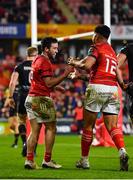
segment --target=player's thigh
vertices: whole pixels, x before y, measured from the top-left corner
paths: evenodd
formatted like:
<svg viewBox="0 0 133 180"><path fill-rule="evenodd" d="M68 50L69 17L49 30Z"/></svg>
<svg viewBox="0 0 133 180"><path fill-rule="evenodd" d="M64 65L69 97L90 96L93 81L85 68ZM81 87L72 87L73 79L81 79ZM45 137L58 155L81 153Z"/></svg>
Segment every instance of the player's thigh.
<svg viewBox="0 0 133 180"><path fill-rule="evenodd" d="M92 128L94 127L97 116L97 112L93 112L89 111L84 108L83 112L84 122L84 127L88 127L89 129L89 127Z"/></svg>
<svg viewBox="0 0 133 180"><path fill-rule="evenodd" d="M32 96L27 96L25 103L25 108L26 106L27 113L29 120L34 119L39 123L44 123L48 122L49 123L54 121L55 123L56 119L56 113L53 101L50 97L42 96L30 97Z"/></svg>
<svg viewBox="0 0 133 180"><path fill-rule="evenodd" d="M17 113L18 119L19 124L24 124L25 126L27 118L27 114L23 114Z"/></svg>
<svg viewBox="0 0 133 180"><path fill-rule="evenodd" d="M32 135L33 136L37 139L39 135L41 127L42 127L42 124L41 123L37 123L36 119L31 119L33 120L30 120L31 129Z"/></svg>
<svg viewBox="0 0 133 180"><path fill-rule="evenodd" d="M86 90L84 104L84 108L89 111L98 113L99 112L100 112L103 106L103 105L106 101L107 97L105 96L106 88L105 89L104 96L102 91L103 89L101 85L93 84L89 84Z"/></svg>
<svg viewBox="0 0 133 180"><path fill-rule="evenodd" d="M14 117L13 116L8 118L9 126L12 130L13 129L15 128Z"/></svg>
<svg viewBox="0 0 133 180"><path fill-rule="evenodd" d="M107 129L109 132L113 127L117 127L118 119L118 115L116 114L111 114L103 113L104 122Z"/></svg>
<svg viewBox="0 0 133 180"><path fill-rule="evenodd" d="M46 132L48 130L56 132L56 121L51 121L53 122L47 122L43 123L45 124Z"/></svg>
<svg viewBox="0 0 133 180"><path fill-rule="evenodd" d="M25 106L25 102L27 95L26 93L21 94L23 93L21 93L18 98L17 107L17 113L19 114L23 114L21 115L25 114L24 115L27 113L26 110Z"/></svg>

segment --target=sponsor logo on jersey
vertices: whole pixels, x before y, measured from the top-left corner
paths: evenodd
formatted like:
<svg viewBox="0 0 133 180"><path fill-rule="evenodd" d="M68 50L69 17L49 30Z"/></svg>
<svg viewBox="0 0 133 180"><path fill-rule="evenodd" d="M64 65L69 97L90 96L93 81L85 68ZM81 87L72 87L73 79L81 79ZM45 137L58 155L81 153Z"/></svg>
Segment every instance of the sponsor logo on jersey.
<svg viewBox="0 0 133 180"><path fill-rule="evenodd" d="M24 70L31 70L33 68L26 66L24 66Z"/></svg>

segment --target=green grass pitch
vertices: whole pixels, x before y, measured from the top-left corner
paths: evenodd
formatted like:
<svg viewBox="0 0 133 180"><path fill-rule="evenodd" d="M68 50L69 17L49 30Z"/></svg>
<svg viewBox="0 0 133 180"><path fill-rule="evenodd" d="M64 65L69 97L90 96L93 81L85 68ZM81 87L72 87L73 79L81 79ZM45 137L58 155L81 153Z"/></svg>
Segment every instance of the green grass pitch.
<svg viewBox="0 0 133 180"><path fill-rule="evenodd" d="M54 146L53 155L53 159L63 165L62 169L54 170L56 169L50 169L28 170L24 170L24 163L25 159L21 155L21 141L19 138L19 144L18 148L11 148L10 146L13 140L13 135L1 135L0 138L0 178L3 179L31 179L133 179L133 136L125 136L125 142L129 156L130 156L129 163L130 164L128 172L119 172L119 162L118 153L115 148L95 147L91 147L90 156L90 166L91 166L89 170L77 169L75 166L75 162L79 159L80 155L80 137L76 135L56 135L56 141ZM38 145L37 151L37 155L35 160L40 167L43 157L43 150L44 145Z"/></svg>

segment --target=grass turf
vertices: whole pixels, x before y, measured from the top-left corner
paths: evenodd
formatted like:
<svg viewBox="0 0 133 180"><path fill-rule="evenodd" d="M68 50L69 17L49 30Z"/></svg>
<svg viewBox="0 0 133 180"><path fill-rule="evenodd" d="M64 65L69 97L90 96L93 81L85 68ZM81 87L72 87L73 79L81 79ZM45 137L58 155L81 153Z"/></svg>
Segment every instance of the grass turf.
<svg viewBox="0 0 133 180"><path fill-rule="evenodd" d="M117 149L113 148L97 147L92 147L90 153L90 164L91 168L89 170L77 169L75 166L75 162L79 159L80 155L80 137L75 135L70 136L68 135L62 136L64 135L57 135L55 144L53 152L53 159L59 163L63 165L62 169L54 170L56 169L50 169L28 170L24 170L24 163L25 159L21 155L21 142L19 138L19 144L18 148L11 148L10 146L13 139L12 135L5 136L1 135L0 138L0 179L6 179L10 178L15 179L133 179L133 136L125 136L125 142L129 156L130 156L129 163L130 164L128 172L119 172L119 161ZM42 160L43 156L43 150L44 145L38 145L37 150L37 155L35 159L38 165L41 165Z"/></svg>

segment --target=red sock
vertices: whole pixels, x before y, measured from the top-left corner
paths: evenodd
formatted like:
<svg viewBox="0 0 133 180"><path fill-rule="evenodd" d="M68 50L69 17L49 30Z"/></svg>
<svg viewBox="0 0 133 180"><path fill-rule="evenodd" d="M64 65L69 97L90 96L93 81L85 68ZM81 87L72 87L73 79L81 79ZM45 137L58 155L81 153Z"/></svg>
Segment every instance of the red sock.
<svg viewBox="0 0 133 180"><path fill-rule="evenodd" d="M27 160L33 161L34 155L34 153L27 153Z"/></svg>
<svg viewBox="0 0 133 180"><path fill-rule="evenodd" d="M93 132L91 131L90 131L83 129L83 132L81 142L82 156L88 156L91 143L92 143L93 136Z"/></svg>
<svg viewBox="0 0 133 180"><path fill-rule="evenodd" d="M51 159L51 153L45 152L45 154L44 158L46 162L49 162Z"/></svg>
<svg viewBox="0 0 133 180"><path fill-rule="evenodd" d="M121 148L125 147L123 136L123 135L120 129L116 127L113 127L110 131L109 133L116 146L118 150Z"/></svg>

